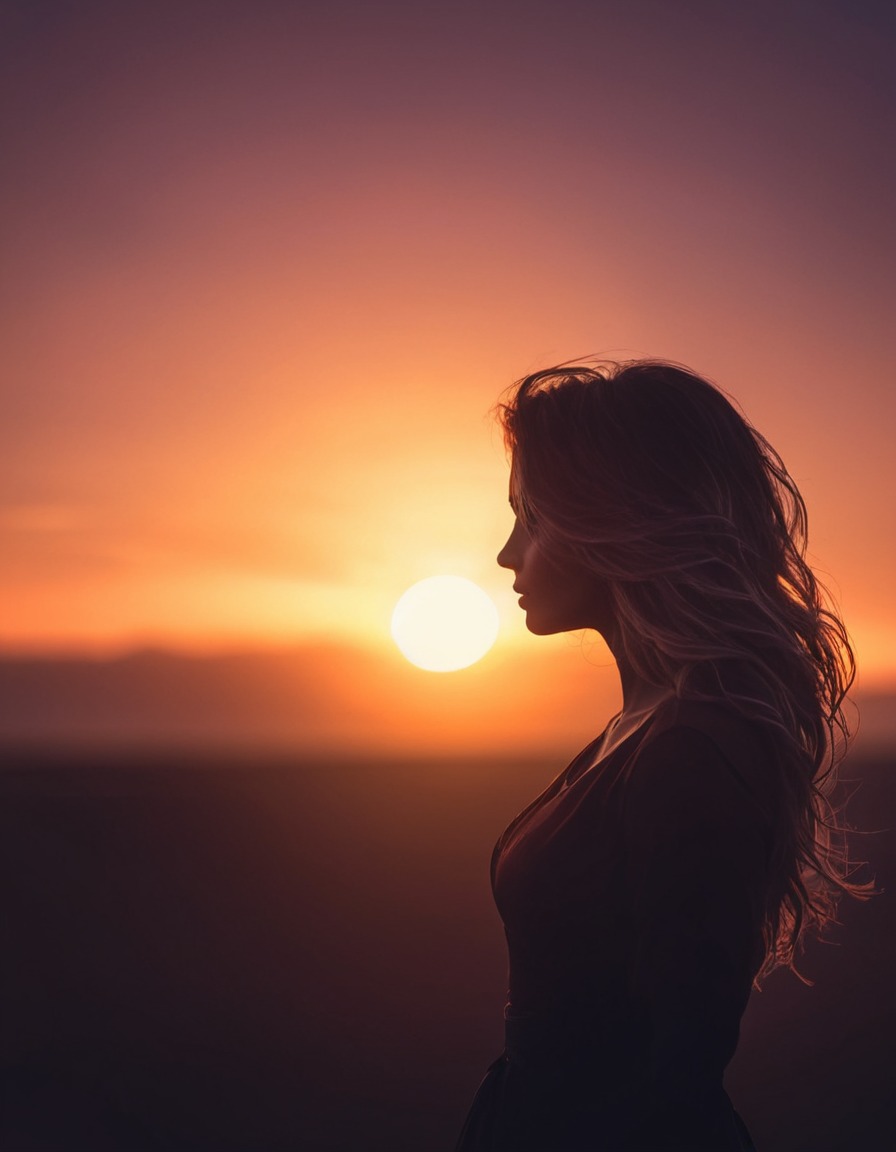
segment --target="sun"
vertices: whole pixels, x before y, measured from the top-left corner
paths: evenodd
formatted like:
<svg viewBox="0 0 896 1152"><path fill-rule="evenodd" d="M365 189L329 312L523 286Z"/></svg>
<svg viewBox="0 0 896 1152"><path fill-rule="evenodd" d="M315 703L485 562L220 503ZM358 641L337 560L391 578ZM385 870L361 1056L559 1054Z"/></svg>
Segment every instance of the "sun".
<svg viewBox="0 0 896 1152"><path fill-rule="evenodd" d="M391 619L391 633L400 651L413 664L426 671L447 672L468 667L483 657L493 645L498 633L499 619L496 607L491 598L477 585L464 577L441 575L425 579L411 586L398 600Z"/></svg>

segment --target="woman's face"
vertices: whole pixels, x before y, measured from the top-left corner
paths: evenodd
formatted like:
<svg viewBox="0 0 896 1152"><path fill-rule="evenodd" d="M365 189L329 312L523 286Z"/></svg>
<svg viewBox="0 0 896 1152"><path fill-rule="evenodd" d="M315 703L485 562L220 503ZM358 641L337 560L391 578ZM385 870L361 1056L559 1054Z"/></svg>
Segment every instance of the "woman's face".
<svg viewBox="0 0 896 1152"><path fill-rule="evenodd" d="M520 593L519 605L526 613L526 626L533 634L542 635L593 628L605 635L611 623L609 590L594 574L574 562L547 555L517 516L512 532L497 557L497 564L514 572L514 591Z"/></svg>

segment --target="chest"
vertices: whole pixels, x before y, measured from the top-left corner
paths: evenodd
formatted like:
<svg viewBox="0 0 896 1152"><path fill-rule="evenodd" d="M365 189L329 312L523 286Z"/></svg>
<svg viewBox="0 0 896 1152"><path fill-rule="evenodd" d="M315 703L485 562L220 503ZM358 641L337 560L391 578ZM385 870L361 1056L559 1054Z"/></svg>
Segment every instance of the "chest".
<svg viewBox="0 0 896 1152"><path fill-rule="evenodd" d="M494 896L500 914L509 932L521 925L559 930L560 925L592 923L597 919L618 918L624 911L623 881L625 856L620 814L622 783L620 765L610 761L547 795L506 831L496 849L493 871Z"/></svg>

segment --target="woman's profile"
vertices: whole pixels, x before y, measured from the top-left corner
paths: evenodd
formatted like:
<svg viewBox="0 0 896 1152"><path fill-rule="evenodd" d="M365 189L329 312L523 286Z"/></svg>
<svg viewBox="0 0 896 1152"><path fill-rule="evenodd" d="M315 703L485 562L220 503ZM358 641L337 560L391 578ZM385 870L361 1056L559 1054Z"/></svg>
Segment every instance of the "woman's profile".
<svg viewBox="0 0 896 1152"><path fill-rule="evenodd" d="M510 501L517 520L497 562L512 573L529 630L540 635L591 628L601 632L617 663L623 692L623 710L503 832L492 859L492 885L508 942L509 982L504 1053L488 1070L459 1137L458 1152L744 1152L754 1146L723 1088L723 1073L737 1046L739 1023L754 982L778 966L793 966L802 938L830 922L840 893L865 891L853 878L832 790L848 732L841 708L855 671L847 633L805 560L806 510L782 460L717 387L682 367L654 360L620 364L555 367L523 378L499 410L511 459Z"/></svg>

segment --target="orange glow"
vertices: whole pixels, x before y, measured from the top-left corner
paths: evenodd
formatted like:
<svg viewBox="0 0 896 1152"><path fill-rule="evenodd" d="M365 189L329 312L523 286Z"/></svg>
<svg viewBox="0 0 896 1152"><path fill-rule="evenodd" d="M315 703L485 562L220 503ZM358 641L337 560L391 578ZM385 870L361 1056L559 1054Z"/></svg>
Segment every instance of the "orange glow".
<svg viewBox="0 0 896 1152"><path fill-rule="evenodd" d="M424 17L388 38L361 6L348 23L322 13L309 24L287 5L246 20L226 12L185 51L180 27L148 14L146 28L109 12L97 26L66 16L11 27L4 217L10 224L5 264L3 494L0 500L0 651L110 651L147 643L197 651L334 642L388 652L391 608L404 588L434 572L454 572L479 583L498 604L502 631L490 659L536 658L494 556L508 532L506 460L489 412L504 387L526 371L582 353L663 356L689 363L728 389L781 452L808 500L818 567L833 574L869 687L896 678L896 539L892 516L894 419L886 246L893 201L878 163L883 136L866 87L848 85L842 35L799 60L778 51L745 12L741 36L659 9L650 28L621 13L600 68L583 46L606 41L597 5L556 16L547 6L488 35L460 9L446 26ZM863 40L861 76L884 65ZM544 43L565 66L544 70Z"/></svg>

